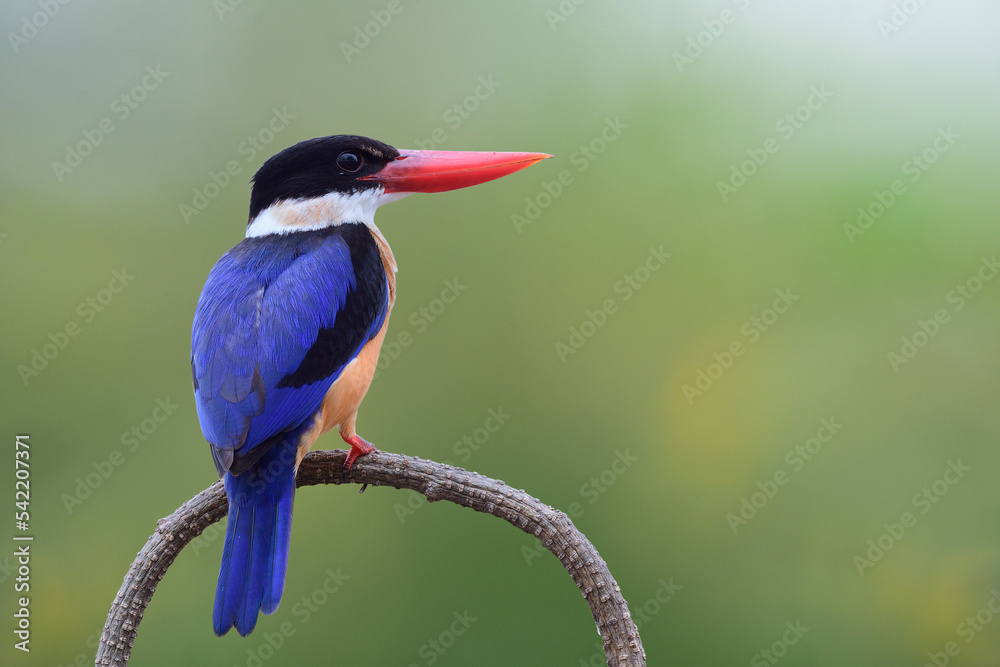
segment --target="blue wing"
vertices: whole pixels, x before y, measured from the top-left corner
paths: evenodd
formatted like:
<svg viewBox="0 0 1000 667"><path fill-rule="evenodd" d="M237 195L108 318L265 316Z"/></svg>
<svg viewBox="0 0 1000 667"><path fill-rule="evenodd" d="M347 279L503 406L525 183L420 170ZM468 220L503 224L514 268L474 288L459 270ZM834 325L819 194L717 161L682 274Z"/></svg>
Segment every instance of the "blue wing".
<svg viewBox="0 0 1000 667"><path fill-rule="evenodd" d="M388 285L379 250L365 225L351 224L313 231L246 239L223 256L210 273L198 304L193 327L191 359L197 409L204 436L209 441L220 476L228 470L238 474L262 455L283 434L301 425L318 411L325 395L344 367L383 326L388 308Z"/></svg>

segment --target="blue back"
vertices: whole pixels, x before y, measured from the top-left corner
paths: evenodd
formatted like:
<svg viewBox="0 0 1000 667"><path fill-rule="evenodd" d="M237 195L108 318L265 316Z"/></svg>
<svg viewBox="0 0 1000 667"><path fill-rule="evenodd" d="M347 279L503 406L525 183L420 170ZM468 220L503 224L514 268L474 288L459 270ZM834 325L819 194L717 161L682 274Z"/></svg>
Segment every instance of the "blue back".
<svg viewBox="0 0 1000 667"><path fill-rule="evenodd" d="M204 436L209 441L220 476L229 469L237 474L258 459L280 434L296 428L317 412L326 393L343 369L382 328L388 308L388 285L378 246L364 224L346 224L319 230L245 239L222 257L210 273L198 304L193 325L191 362L197 409Z"/></svg>

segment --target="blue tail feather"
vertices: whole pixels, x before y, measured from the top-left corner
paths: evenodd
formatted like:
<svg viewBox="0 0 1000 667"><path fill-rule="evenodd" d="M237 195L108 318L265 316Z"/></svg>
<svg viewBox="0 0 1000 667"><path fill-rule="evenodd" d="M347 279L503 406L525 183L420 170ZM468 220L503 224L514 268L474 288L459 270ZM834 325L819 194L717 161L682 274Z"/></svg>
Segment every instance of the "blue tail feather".
<svg viewBox="0 0 1000 667"><path fill-rule="evenodd" d="M269 615L277 609L283 592L288 556L292 512L295 487L295 461L297 450L297 436L294 432L274 446L252 466L240 475L225 474L225 486L229 504L229 515L213 614L214 632L221 637L234 625L241 636L246 636L255 628L259 610Z"/></svg>

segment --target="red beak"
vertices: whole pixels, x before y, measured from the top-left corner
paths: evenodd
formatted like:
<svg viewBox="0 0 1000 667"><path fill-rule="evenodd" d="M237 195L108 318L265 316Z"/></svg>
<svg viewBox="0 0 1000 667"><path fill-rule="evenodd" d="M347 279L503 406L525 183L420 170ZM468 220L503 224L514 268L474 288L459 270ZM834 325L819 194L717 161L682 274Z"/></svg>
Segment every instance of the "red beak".
<svg viewBox="0 0 1000 667"><path fill-rule="evenodd" d="M429 193L447 191L472 186L505 176L551 156L543 153L400 150L400 156L388 164L378 173L363 177L358 180L376 180L385 187L385 192L409 193L420 192Z"/></svg>

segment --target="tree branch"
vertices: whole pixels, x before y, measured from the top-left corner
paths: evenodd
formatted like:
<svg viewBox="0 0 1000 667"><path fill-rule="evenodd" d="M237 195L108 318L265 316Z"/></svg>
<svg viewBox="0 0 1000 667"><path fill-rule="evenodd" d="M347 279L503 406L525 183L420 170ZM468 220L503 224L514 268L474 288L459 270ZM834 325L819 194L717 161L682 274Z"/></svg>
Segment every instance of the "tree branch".
<svg viewBox="0 0 1000 667"><path fill-rule="evenodd" d="M545 505L533 497L500 481L458 468L412 457L375 451L358 459L348 475L347 482L408 489L421 493L430 501L445 500L502 518L523 531L539 538L543 545L556 556L576 583L590 607L603 643L609 667L645 667L645 656L640 637L618 586L598 552L564 513ZM156 530L134 560L112 605L102 632L95 662L99 666L127 664L140 621L157 585L181 549L204 530L227 514L228 506L222 482L218 481L185 503L169 517L159 520ZM343 483L344 450L312 451L302 461L297 474L297 486Z"/></svg>

